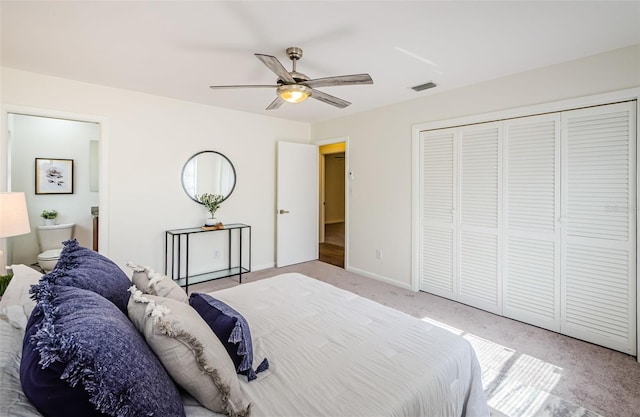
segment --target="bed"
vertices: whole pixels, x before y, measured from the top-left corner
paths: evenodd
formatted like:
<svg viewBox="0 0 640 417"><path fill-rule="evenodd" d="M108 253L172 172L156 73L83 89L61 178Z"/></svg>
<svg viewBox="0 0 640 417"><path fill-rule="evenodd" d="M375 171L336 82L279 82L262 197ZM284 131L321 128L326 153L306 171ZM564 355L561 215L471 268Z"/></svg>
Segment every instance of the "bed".
<svg viewBox="0 0 640 417"><path fill-rule="evenodd" d="M238 374L242 398L251 405L250 416L443 416L489 417L489 413L482 388L480 367L472 347L465 339L428 323L326 283L297 273L288 273L214 292L213 296L242 313L250 327L255 361L268 356L270 367L251 381ZM33 417L41 416L26 398L20 387L19 372L21 349L24 330L11 326L6 316L0 320L2 347L0 354L0 415ZM188 417L222 416L203 407L192 397L181 391L185 412Z"/></svg>

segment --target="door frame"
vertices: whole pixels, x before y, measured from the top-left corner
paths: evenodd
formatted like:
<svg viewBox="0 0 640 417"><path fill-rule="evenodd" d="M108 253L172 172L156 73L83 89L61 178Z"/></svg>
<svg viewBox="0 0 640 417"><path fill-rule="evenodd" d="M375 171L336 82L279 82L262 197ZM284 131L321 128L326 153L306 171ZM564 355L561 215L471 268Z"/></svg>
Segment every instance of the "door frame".
<svg viewBox="0 0 640 417"><path fill-rule="evenodd" d="M345 187L345 194L344 198L345 202L345 213L344 268L345 270L349 270L349 228L350 206L349 202L350 190L350 185L349 181L351 169L350 166L350 141L348 136L313 141L312 144L317 145L319 150L319 146L341 143L345 143L345 171L344 175ZM324 187L324 181L319 181L319 219L318 223L319 233L319 239L318 246L320 241L324 241L324 231L320 229L322 223L324 225L324 211L322 207L322 194L325 190L320 187ZM323 156L318 149L318 156L320 160Z"/></svg>
<svg viewBox="0 0 640 417"><path fill-rule="evenodd" d="M0 103L0 127L0 161L4 162L5 169L0 170L0 191L7 191L8 183L9 151L10 134L8 128L8 122L9 114L18 114L22 115L74 121L95 123L99 125L99 143L98 147L99 157L99 196L100 218L98 234L99 238L99 253L108 256L109 252L109 224L108 147L108 119L101 116L67 112L24 106ZM0 246L6 246L3 241Z"/></svg>

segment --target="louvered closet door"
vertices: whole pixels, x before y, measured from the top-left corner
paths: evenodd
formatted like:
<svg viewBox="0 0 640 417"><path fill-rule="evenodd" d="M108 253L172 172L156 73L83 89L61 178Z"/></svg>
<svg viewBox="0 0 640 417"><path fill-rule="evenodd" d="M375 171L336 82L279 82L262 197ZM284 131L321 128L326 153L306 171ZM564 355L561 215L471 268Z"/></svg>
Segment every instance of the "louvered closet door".
<svg viewBox="0 0 640 417"><path fill-rule="evenodd" d="M496 313L501 314L501 285L500 256L501 239L500 235L501 217L501 131L499 123L488 123L480 125L467 127L459 129L459 191L460 211L458 233L459 255L457 259L459 280L458 301Z"/></svg>
<svg viewBox="0 0 640 417"><path fill-rule="evenodd" d="M503 312L506 316L555 331L560 331L560 233L559 228L560 206L560 114L521 118L504 123L505 209L504 225L505 235L503 289Z"/></svg>
<svg viewBox="0 0 640 417"><path fill-rule="evenodd" d="M563 217L567 219L563 235L562 333L632 354L636 354L636 252L635 241L636 216L635 103L618 104L563 113L563 160L565 177L563 183Z"/></svg>
<svg viewBox="0 0 640 417"><path fill-rule="evenodd" d="M456 182L455 173L456 169L455 156L455 129L421 132L421 151L422 159L421 175L422 233L420 245L420 272L421 276L420 285L421 290L449 298L455 298L456 287L454 279L455 275L455 230Z"/></svg>

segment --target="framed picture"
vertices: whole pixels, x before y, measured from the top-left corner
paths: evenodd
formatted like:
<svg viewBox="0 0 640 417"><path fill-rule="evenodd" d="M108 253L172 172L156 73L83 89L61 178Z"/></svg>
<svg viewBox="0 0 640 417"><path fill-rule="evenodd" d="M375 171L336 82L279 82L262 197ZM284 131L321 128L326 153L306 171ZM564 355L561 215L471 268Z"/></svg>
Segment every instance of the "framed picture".
<svg viewBox="0 0 640 417"><path fill-rule="evenodd" d="M35 158L35 188L36 194L73 194L73 159L61 159Z"/></svg>

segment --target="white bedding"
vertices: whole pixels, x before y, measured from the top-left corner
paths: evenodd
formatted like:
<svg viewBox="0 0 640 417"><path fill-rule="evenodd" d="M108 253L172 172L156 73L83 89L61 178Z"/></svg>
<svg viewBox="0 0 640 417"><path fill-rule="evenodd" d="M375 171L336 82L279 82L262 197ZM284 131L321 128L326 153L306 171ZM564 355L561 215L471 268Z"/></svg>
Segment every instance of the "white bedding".
<svg viewBox="0 0 640 417"><path fill-rule="evenodd" d="M465 339L430 324L346 291L300 274L290 273L211 293L243 314L250 326L253 341L255 366L266 356L271 367L249 383L244 376L239 376L244 398L252 404L252 417L349 416L410 416L437 417L454 416L489 417L489 412L483 393L480 368L472 347ZM0 413L12 410L8 415L31 417L40 415L26 401L16 378L19 364L19 351L22 333L10 327L6 321L0 320L2 347L0 354ZM205 417L220 416L199 406L193 399L185 398L185 409L188 417ZM7 343L9 338L19 340Z"/></svg>
<svg viewBox="0 0 640 417"><path fill-rule="evenodd" d="M241 387L246 398L253 403L252 416L490 416L482 389L480 368L472 347L465 339L420 320L352 293L300 274L291 273L220 291L213 294L242 313L250 324L254 346L254 359L258 361L267 356L271 365L268 371L258 374L258 379L249 383L242 379Z"/></svg>

